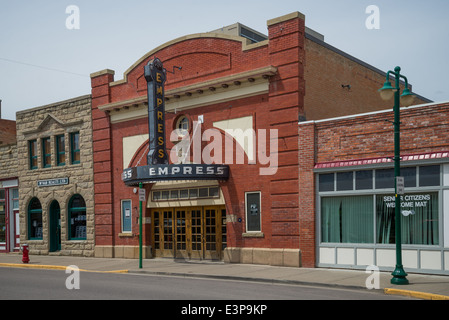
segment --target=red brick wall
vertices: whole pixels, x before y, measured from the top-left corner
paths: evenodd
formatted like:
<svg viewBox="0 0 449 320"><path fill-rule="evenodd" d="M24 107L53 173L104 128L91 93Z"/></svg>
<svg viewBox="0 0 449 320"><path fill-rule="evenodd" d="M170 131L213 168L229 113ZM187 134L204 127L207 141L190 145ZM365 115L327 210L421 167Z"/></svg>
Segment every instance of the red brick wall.
<svg viewBox="0 0 449 320"><path fill-rule="evenodd" d="M305 72L305 77L307 85L305 100L305 112L307 120L317 120L381 110L388 109L392 103L383 101L378 93L378 89L382 87L386 80L386 76L346 56L337 50L332 50L317 42L310 39L306 39L305 46L306 59ZM415 97L415 104L425 103L427 102L417 97ZM350 85L351 89L343 88L341 85Z"/></svg>
<svg viewBox="0 0 449 320"><path fill-rule="evenodd" d="M113 227L113 217L112 194L113 190L112 177L111 132L109 117L102 111L98 109L98 106L106 104L110 102L109 82L113 81L113 74L107 73L91 77L92 95L92 110L93 148L95 207L95 245L113 245L113 235L115 231Z"/></svg>
<svg viewBox="0 0 449 320"><path fill-rule="evenodd" d="M0 146L16 144L16 122L11 120L8 120L0 119Z"/></svg>
<svg viewBox="0 0 449 320"><path fill-rule="evenodd" d="M342 160L374 158L394 155L393 120L393 111L340 120L317 123L317 163ZM449 140L447 134L449 127L449 104L441 104L437 105L433 104L425 107L401 109L401 154L406 155L440 151L445 148L449 150Z"/></svg>
<svg viewBox="0 0 449 320"><path fill-rule="evenodd" d="M300 245L303 267L315 267L315 182L313 169L315 164L315 154L317 146L315 136L315 123L311 122L300 124L298 133L299 141L299 212L300 234Z"/></svg>

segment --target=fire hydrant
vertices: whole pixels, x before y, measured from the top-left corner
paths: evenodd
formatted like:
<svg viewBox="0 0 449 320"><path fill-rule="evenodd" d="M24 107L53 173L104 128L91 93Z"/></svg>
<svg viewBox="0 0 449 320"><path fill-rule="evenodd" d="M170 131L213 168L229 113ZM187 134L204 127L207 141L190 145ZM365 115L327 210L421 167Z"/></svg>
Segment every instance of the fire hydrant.
<svg viewBox="0 0 449 320"><path fill-rule="evenodd" d="M28 246L27 244L23 244L22 247L23 256L22 261L24 263L29 263L29 257L28 252L29 254Z"/></svg>

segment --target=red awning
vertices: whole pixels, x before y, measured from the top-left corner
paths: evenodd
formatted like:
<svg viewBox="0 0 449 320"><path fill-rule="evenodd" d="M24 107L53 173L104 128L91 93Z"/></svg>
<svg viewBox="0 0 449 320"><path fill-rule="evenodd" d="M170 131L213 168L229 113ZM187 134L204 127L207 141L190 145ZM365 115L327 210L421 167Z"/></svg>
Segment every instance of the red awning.
<svg viewBox="0 0 449 320"><path fill-rule="evenodd" d="M388 163L392 163L394 162L392 157L384 157L380 158L374 158L362 159L339 161L319 163L315 164L315 169L323 169L344 167L355 166L363 166L377 164ZM436 159L449 158L449 151L445 151L443 152L437 152L421 154L409 155L402 155L401 162L410 161L431 160Z"/></svg>

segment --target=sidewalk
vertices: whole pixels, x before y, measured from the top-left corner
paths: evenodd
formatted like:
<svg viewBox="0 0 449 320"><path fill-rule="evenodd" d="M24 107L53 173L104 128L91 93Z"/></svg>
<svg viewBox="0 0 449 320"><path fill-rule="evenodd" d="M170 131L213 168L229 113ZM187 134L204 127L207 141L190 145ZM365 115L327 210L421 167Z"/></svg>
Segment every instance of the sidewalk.
<svg viewBox="0 0 449 320"><path fill-rule="evenodd" d="M36 255L30 256L29 264L22 264L22 254L0 254L0 267L17 267L65 270L66 266L77 266L80 270L94 272L131 273L144 273L158 275L169 275L187 277L195 277L250 281L261 281L271 283L278 283L319 286L342 287L367 290L365 283L370 274L364 271L314 268L292 268L261 265L233 264L227 264L220 262L199 262L157 258L155 259L143 260L142 269L139 268L139 260L92 258L61 256L44 256ZM393 294L406 295L421 299L440 299L449 300L449 276L424 275L420 274L409 274L407 278L411 284L403 286L390 285L391 276L388 272L380 272L380 289L387 294Z"/></svg>

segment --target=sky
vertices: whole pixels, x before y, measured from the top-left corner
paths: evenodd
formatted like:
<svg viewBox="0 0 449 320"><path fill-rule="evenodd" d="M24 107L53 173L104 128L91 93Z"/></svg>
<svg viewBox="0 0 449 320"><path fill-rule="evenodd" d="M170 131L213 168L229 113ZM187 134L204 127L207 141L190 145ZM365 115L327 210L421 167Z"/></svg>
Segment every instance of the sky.
<svg viewBox="0 0 449 320"><path fill-rule="evenodd" d="M385 72L399 65L416 93L436 102L449 101L449 64L447 60L449 49L449 0L280 0L229 0L225 1L209 0L130 0L126 1L110 0L0 0L0 99L2 103L2 119L16 120L16 112L84 95L91 93L90 74L105 69L115 70L115 80L123 79L123 73L135 62L151 50L169 41L185 35L206 32L239 22L267 35L267 20L297 11L306 15L306 26L324 35L327 43ZM79 8L79 28L73 28L75 21L74 11L65 12L70 5ZM376 12L366 9L371 5L378 7L378 16L372 16ZM367 24L377 28L367 28Z"/></svg>

